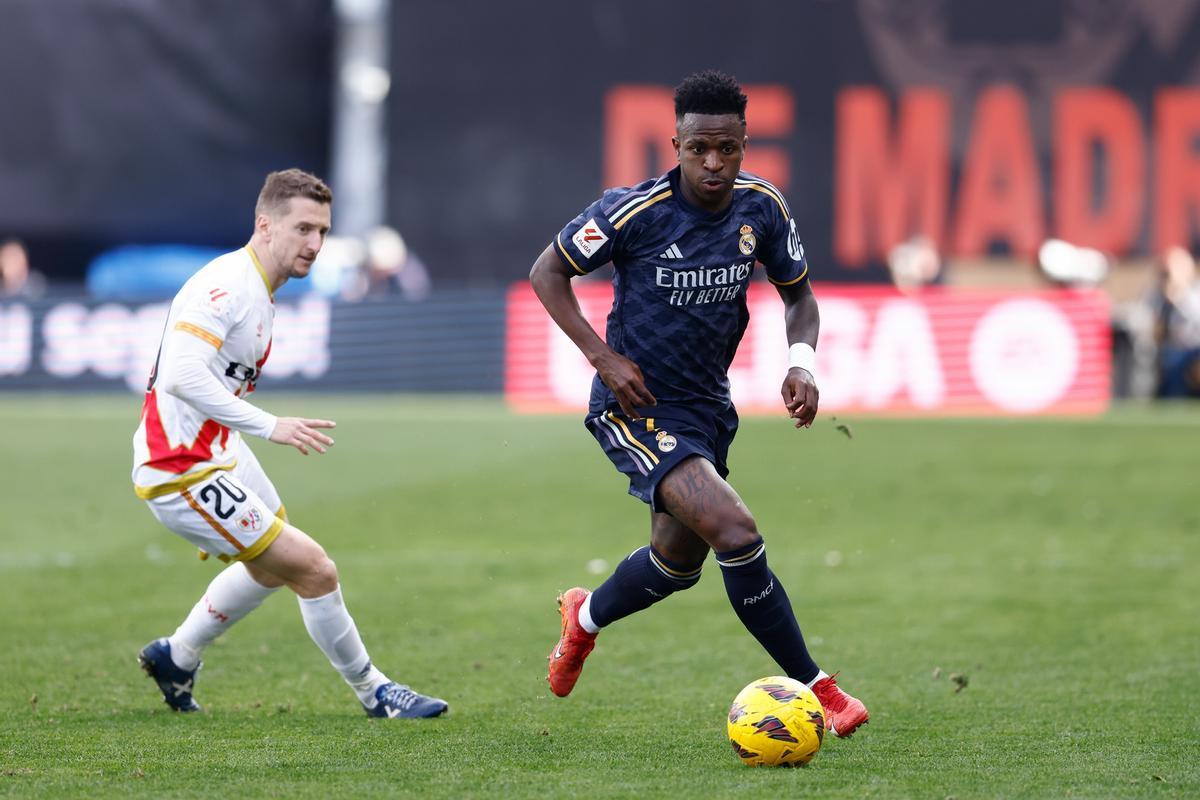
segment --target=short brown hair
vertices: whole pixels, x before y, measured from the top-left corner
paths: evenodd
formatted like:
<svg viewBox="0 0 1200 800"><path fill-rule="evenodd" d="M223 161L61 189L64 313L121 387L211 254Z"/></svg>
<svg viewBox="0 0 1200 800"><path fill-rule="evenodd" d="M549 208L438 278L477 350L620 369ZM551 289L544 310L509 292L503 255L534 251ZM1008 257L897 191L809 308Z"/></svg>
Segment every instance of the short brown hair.
<svg viewBox="0 0 1200 800"><path fill-rule="evenodd" d="M322 180L311 174L296 168L291 168L285 170L272 172L268 174L258 197L255 208L255 215L271 215L279 212L281 206L294 197L305 197L323 204L332 204L332 192Z"/></svg>

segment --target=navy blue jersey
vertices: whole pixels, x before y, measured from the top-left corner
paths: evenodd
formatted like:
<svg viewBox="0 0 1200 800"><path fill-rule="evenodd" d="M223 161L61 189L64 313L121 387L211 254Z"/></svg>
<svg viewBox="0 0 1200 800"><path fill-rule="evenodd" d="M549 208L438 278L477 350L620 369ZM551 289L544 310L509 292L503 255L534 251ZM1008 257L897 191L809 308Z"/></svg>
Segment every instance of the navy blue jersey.
<svg viewBox="0 0 1200 800"><path fill-rule="evenodd" d="M808 279L807 263L785 200L773 184L744 171L735 180L731 205L715 215L687 204L679 191L680 169L676 167L665 175L634 187L609 190L556 235L555 248L561 258L582 276L610 262L614 264L614 303L608 317L606 338L608 345L640 366L648 388L660 403L725 407L731 402L727 372L749 320L745 294L756 262L764 264L768 279L779 285L794 285ZM597 414L616 403L615 396L596 376L592 388L590 414Z"/></svg>

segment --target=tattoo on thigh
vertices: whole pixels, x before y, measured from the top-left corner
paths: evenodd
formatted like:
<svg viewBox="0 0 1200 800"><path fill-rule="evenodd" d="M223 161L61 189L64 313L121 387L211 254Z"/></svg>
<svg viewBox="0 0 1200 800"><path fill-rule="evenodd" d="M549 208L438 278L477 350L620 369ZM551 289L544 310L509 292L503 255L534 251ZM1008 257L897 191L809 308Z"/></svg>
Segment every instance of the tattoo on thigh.
<svg viewBox="0 0 1200 800"><path fill-rule="evenodd" d="M680 465L676 479L664 481L660 488L660 492L668 508L688 526L694 528L694 522L701 520L719 504L721 497L720 487L705 474L702 461L687 461Z"/></svg>
<svg viewBox="0 0 1200 800"><path fill-rule="evenodd" d="M690 469L683 475L685 486L685 496L694 497L702 495L704 491L705 483L695 469Z"/></svg>

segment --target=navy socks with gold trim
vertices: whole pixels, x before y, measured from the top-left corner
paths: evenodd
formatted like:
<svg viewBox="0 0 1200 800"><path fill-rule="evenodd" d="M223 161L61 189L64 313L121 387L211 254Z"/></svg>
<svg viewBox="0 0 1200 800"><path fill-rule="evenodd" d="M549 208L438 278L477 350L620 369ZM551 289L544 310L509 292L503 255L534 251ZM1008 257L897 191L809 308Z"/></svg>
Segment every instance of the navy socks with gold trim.
<svg viewBox="0 0 1200 800"><path fill-rule="evenodd" d="M735 550L716 553L729 599L742 623L789 677L808 683L820 670L809 654L786 592L768 565L763 541L760 537L756 542Z"/></svg>
<svg viewBox="0 0 1200 800"><path fill-rule="evenodd" d="M647 545L633 552L617 566L612 575L592 593L590 600L590 615L596 625L602 627L644 609L674 593L691 587L700 579L703 563L689 567L676 564L666 559L651 546Z"/></svg>

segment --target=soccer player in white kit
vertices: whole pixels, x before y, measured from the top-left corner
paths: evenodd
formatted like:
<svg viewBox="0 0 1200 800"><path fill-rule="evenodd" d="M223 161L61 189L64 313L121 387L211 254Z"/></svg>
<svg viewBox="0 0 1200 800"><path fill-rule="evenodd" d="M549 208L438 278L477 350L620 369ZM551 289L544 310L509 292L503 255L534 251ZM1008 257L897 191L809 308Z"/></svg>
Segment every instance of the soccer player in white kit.
<svg viewBox="0 0 1200 800"><path fill-rule="evenodd" d="M248 433L301 451L324 453L334 441L321 430L335 427L334 421L274 416L246 402L270 354L275 292L290 278L306 278L330 228L332 193L320 179L296 168L268 174L256 204L253 236L244 248L214 259L190 278L174 298L146 393L140 425L134 437L134 489L161 523L199 548L204 559L211 555L231 564L216 577L173 635L150 642L137 656L144 671L157 682L167 704L176 711L200 711L192 693L203 649L284 585L296 593L307 632L359 698L368 715L380 717L432 717L447 711L447 703L392 681L372 664L358 630L343 601L335 564L318 543L288 521L280 497L241 436Z"/></svg>

